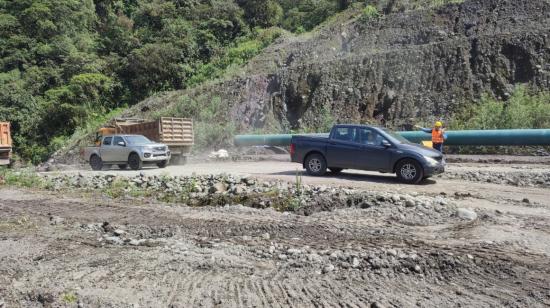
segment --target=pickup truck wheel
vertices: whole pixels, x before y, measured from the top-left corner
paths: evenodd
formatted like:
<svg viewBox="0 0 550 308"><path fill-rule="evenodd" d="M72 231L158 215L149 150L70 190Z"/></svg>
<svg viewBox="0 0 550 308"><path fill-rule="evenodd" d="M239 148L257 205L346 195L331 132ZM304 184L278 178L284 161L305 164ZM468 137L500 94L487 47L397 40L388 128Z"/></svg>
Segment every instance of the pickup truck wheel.
<svg viewBox="0 0 550 308"><path fill-rule="evenodd" d="M411 184L417 184L422 180L424 176L424 172L422 166L416 161L412 159L405 159L400 161L396 167L396 173L398 178L403 182Z"/></svg>
<svg viewBox="0 0 550 308"><path fill-rule="evenodd" d="M330 172L333 174L337 174L341 173L343 169L341 168L329 168Z"/></svg>
<svg viewBox="0 0 550 308"><path fill-rule="evenodd" d="M102 170L103 166L103 163L101 158L97 155L92 155L90 158L90 162L89 162L92 169L92 170L97 171L98 171Z"/></svg>
<svg viewBox="0 0 550 308"><path fill-rule="evenodd" d="M162 161L158 163L157 162L157 166L160 168L164 168L167 166L168 162L165 160L166 161Z"/></svg>
<svg viewBox="0 0 550 308"><path fill-rule="evenodd" d="M120 164L118 165L119 169L124 170L128 168L128 165L126 164Z"/></svg>
<svg viewBox="0 0 550 308"><path fill-rule="evenodd" d="M138 170L142 168L142 164L143 164L138 154L134 153L131 153L128 160L128 164L132 170Z"/></svg>
<svg viewBox="0 0 550 308"><path fill-rule="evenodd" d="M318 154L312 154L307 156L305 163L306 170L309 175L317 176L321 176L325 174L327 169L325 158L322 155Z"/></svg>

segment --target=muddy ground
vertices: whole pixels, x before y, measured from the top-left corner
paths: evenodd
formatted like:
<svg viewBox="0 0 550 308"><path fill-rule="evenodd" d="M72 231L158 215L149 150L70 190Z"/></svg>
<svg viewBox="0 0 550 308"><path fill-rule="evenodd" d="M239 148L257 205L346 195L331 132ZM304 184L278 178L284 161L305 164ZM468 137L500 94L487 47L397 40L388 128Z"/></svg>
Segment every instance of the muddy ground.
<svg viewBox="0 0 550 308"><path fill-rule="evenodd" d="M470 163L450 166L456 176L438 178L419 186L397 184L391 177L359 172L349 172L340 176L321 179L304 177L303 181L313 186L334 187L353 187L357 191L374 192L393 196L396 192L410 195L423 202L410 203L405 200L383 200L375 206L321 207L307 216L267 209L256 209L233 204L217 207L194 207L156 201L151 198L111 198L100 192L64 191L47 191L0 186L0 301L7 307L288 307L545 307L550 304L550 189L542 184L491 183L464 175L477 169L499 174L534 173L546 175L550 167L546 165L493 165ZM234 163L216 163L204 172L215 170L251 174L260 181L295 181L295 171L285 162L263 162L263 169L251 162L232 167ZM201 166L191 165L184 170L198 170ZM132 174L112 170L120 176Z"/></svg>

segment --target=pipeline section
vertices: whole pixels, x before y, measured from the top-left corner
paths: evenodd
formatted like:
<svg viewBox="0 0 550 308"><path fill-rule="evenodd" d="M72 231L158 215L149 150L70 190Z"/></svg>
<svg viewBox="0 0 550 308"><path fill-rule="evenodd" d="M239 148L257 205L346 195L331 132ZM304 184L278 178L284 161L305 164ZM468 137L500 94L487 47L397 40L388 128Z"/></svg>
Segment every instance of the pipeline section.
<svg viewBox="0 0 550 308"><path fill-rule="evenodd" d="M550 129L508 129L506 130L476 130L446 131L448 137L445 144L449 145L492 146L538 146L545 145L550 146ZM328 137L328 133L318 134L281 134L259 135L238 135L234 137L234 144L237 146L289 146L293 135ZM416 143L431 140L431 135L420 131L406 131L397 133L411 142Z"/></svg>

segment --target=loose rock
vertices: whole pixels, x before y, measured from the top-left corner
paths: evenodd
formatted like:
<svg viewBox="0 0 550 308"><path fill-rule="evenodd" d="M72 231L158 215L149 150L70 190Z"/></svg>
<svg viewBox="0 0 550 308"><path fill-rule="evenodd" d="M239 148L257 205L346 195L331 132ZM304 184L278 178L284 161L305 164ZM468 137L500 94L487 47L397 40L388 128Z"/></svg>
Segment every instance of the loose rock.
<svg viewBox="0 0 550 308"><path fill-rule="evenodd" d="M322 273L326 274L327 273L331 272L335 270L335 266L331 264L327 264L329 265L324 266L322 270Z"/></svg>
<svg viewBox="0 0 550 308"><path fill-rule="evenodd" d="M457 211L457 215L459 218L466 219L472 221L476 219L477 219L477 215L474 211L464 208L458 208Z"/></svg>

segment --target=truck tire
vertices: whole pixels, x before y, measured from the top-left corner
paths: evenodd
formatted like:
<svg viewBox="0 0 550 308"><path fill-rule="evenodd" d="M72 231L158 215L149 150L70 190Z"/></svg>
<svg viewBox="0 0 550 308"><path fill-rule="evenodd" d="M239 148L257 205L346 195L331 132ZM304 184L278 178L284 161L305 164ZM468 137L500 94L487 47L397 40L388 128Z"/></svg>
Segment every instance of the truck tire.
<svg viewBox="0 0 550 308"><path fill-rule="evenodd" d="M128 164L132 170L139 170L141 169L143 164L138 154L134 153L132 153L131 155L130 153L128 160Z"/></svg>
<svg viewBox="0 0 550 308"><path fill-rule="evenodd" d="M167 166L168 162L169 161L163 160L165 161L158 162L157 165L159 168L165 168Z"/></svg>
<svg viewBox="0 0 550 308"><path fill-rule="evenodd" d="M187 162L187 156L181 155L176 155L171 158L171 164L174 165L185 165Z"/></svg>
<svg viewBox="0 0 550 308"><path fill-rule="evenodd" d="M98 171L102 170L104 165L102 160L99 156L95 154L90 157L90 161L89 162L92 169L92 170L97 171Z"/></svg>
<svg viewBox="0 0 550 308"><path fill-rule="evenodd" d="M343 169L341 168L336 168L330 167L329 169L332 174L339 174L341 173Z"/></svg>
<svg viewBox="0 0 550 308"><path fill-rule="evenodd" d="M128 165L126 164L119 164L118 166L120 170L126 170L128 167Z"/></svg>
<svg viewBox="0 0 550 308"><path fill-rule="evenodd" d="M307 156L305 160L305 167L308 174L314 176L321 176L325 174L327 169L326 161L324 157L320 154L315 153Z"/></svg>
<svg viewBox="0 0 550 308"><path fill-rule="evenodd" d="M410 184L417 184L423 179L424 175L424 171L422 167L416 160L412 159L402 159L396 166L396 174L399 180L405 183Z"/></svg>

